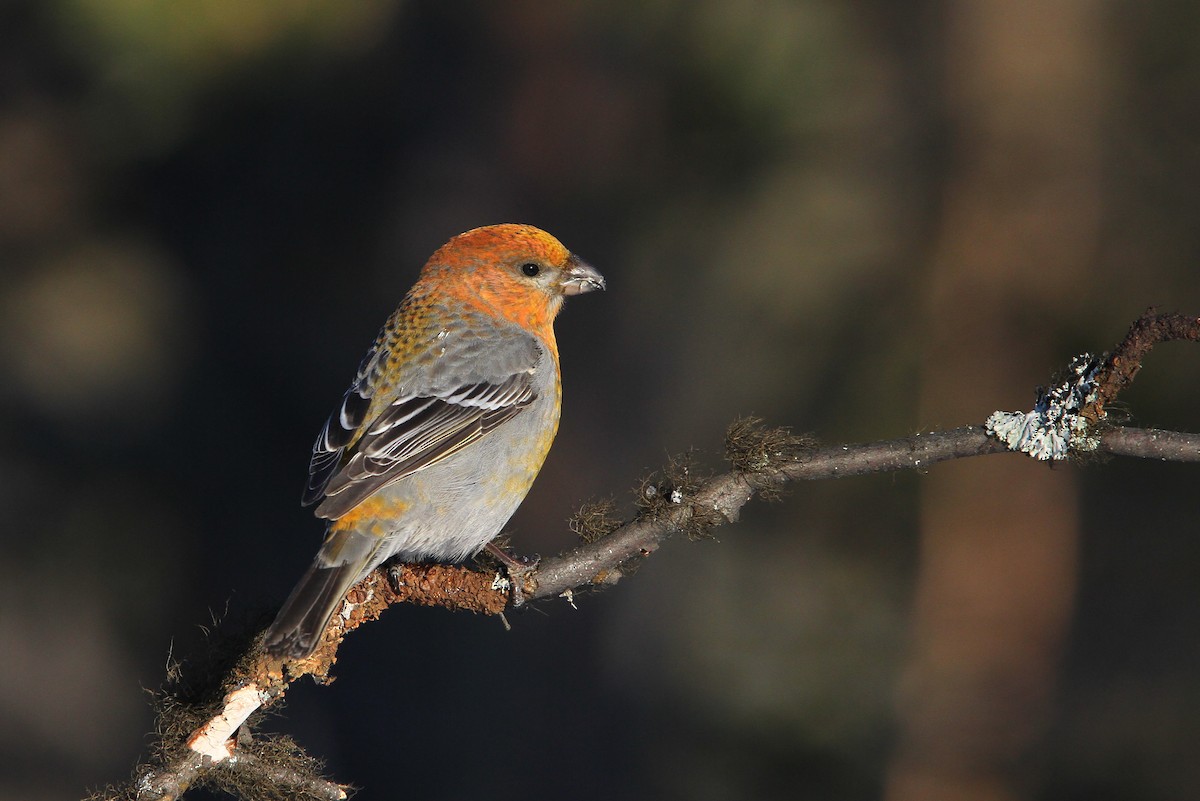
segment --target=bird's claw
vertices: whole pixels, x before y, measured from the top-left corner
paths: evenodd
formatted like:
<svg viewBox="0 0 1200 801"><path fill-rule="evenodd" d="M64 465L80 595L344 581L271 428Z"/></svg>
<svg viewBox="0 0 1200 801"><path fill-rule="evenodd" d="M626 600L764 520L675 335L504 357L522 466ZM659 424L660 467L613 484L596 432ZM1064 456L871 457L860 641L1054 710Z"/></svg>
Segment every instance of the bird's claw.
<svg viewBox="0 0 1200 801"><path fill-rule="evenodd" d="M525 602L524 589L524 580L527 575L535 570L540 561L540 557L514 556L493 543L488 543L485 549L503 565L510 580L512 602L514 607L523 606Z"/></svg>

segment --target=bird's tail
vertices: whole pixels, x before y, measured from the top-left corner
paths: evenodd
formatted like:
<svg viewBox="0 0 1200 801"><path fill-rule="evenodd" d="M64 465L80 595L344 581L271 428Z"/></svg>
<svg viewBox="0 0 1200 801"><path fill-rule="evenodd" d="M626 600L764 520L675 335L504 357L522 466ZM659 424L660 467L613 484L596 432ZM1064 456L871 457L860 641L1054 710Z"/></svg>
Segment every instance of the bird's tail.
<svg viewBox="0 0 1200 801"><path fill-rule="evenodd" d="M296 586L265 634L264 649L272 656L302 660L315 650L330 619L350 588L375 566L375 556L382 542L380 537L348 530L329 532L323 547Z"/></svg>

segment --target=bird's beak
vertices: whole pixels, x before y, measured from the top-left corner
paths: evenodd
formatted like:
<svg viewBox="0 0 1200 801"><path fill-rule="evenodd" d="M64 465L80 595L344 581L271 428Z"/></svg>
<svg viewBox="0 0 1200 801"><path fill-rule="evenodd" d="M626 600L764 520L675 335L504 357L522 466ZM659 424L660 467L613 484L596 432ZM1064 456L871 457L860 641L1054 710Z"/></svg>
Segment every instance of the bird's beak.
<svg viewBox="0 0 1200 801"><path fill-rule="evenodd" d="M576 295L599 289L603 291L606 287L606 282L602 275L594 268L581 260L576 255L571 255L567 262L567 268L563 275L561 290L563 295Z"/></svg>

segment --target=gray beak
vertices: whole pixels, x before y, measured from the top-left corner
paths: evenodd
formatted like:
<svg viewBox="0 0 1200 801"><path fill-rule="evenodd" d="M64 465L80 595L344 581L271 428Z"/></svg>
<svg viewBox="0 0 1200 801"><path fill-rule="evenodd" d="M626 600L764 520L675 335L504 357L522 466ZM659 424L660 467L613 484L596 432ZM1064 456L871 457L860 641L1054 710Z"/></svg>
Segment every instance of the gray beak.
<svg viewBox="0 0 1200 801"><path fill-rule="evenodd" d="M602 275L592 267L572 254L567 263L567 269L563 274L561 289L563 295L576 295L595 290L602 290L606 288L606 282Z"/></svg>

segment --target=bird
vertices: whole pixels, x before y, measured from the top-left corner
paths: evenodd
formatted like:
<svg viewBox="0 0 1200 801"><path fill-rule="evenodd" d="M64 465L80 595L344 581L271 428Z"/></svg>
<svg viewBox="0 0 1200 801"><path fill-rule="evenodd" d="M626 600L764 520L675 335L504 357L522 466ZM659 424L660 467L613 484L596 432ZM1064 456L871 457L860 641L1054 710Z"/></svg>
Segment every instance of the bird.
<svg viewBox="0 0 1200 801"><path fill-rule="evenodd" d="M302 503L327 523L323 544L264 635L263 649L272 656L296 661L311 655L348 590L386 560L459 562L487 548L523 500L539 472L558 429L562 394L558 351L553 325L566 297L607 288L604 277L549 234L531 225L501 224L472 229L450 239L431 256L361 362L355 378L319 434L312 451Z"/></svg>

